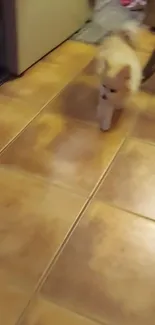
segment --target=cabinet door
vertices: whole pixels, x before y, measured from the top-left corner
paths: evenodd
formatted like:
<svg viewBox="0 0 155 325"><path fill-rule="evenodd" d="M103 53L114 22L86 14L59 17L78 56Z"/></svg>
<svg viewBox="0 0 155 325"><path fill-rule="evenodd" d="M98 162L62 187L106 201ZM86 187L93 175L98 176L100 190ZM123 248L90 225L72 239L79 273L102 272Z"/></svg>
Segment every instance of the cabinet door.
<svg viewBox="0 0 155 325"><path fill-rule="evenodd" d="M7 42L6 46L7 54L7 62L10 70L18 75L43 56L61 43L79 29L90 16L91 14L91 6L89 0L46 0L42 1L36 0L4 0L5 14L6 38Z"/></svg>

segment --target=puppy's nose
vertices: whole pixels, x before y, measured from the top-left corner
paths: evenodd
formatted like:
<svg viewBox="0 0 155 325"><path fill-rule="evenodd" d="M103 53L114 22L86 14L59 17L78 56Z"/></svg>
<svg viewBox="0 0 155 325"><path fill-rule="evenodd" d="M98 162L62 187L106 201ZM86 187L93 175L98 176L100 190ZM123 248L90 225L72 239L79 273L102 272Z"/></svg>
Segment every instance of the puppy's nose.
<svg viewBox="0 0 155 325"><path fill-rule="evenodd" d="M105 94L101 97L105 100L107 99L107 96Z"/></svg>

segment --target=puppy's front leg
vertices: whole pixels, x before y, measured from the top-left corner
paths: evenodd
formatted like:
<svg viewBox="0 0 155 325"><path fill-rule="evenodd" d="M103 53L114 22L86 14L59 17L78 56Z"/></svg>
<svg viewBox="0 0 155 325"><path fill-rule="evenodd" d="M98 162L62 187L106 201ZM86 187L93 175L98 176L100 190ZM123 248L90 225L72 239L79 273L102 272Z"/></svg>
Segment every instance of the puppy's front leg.
<svg viewBox="0 0 155 325"><path fill-rule="evenodd" d="M105 100L100 97L98 106L97 111L98 117L100 128L103 131L108 131L110 128L111 127L113 114L115 109L114 106L111 105L108 100Z"/></svg>

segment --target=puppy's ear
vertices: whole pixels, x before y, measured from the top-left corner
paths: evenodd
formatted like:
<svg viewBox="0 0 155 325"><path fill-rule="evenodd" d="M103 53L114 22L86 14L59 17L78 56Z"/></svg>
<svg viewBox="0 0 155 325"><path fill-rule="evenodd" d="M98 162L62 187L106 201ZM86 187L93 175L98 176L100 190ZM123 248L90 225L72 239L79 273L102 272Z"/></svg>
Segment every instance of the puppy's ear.
<svg viewBox="0 0 155 325"><path fill-rule="evenodd" d="M131 69L129 65L127 65L123 67L120 71L118 75L121 79L125 80L129 80L131 76Z"/></svg>

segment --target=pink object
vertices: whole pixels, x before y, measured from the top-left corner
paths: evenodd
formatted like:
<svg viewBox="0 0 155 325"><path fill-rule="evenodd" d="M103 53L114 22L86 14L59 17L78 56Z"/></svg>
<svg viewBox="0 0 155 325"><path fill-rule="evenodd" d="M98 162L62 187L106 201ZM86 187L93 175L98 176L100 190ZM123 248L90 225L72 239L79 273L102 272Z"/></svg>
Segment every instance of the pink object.
<svg viewBox="0 0 155 325"><path fill-rule="evenodd" d="M130 2L131 3L127 5L128 9L132 10L136 9L134 10L138 9L136 10L140 9L144 9L143 8L146 4L146 0L133 0Z"/></svg>
<svg viewBox="0 0 155 325"><path fill-rule="evenodd" d="M131 4L132 0L120 0L121 5L123 6L127 6Z"/></svg>
<svg viewBox="0 0 155 325"><path fill-rule="evenodd" d="M146 4L146 0L120 0L121 5L126 7L132 10L136 9L139 10L137 9L142 9Z"/></svg>

